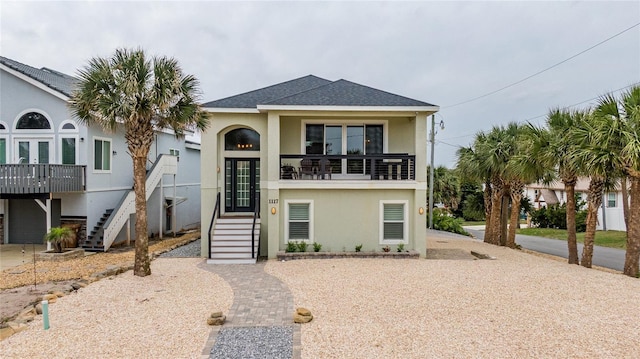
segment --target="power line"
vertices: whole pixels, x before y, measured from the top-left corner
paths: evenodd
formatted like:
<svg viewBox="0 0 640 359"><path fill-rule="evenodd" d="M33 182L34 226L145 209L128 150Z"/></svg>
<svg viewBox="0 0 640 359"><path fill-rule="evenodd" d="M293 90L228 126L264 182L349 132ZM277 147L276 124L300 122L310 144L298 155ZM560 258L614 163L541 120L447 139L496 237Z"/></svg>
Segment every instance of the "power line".
<svg viewBox="0 0 640 359"><path fill-rule="evenodd" d="M630 27L625 29L594 45L572 56L553 65L535 73L520 80L488 93L451 105L444 106L441 108L450 108L475 101L482 98L489 96L506 89L514 86L554 68L587 52L606 42L607 42L620 35L640 25L640 23L636 23Z"/></svg>
<svg viewBox="0 0 640 359"><path fill-rule="evenodd" d="M601 95L592 98L575 103L574 104L562 107L560 109L564 110L595 100L600 99ZM548 115L548 111L547 113L539 115L515 122L519 123L528 122L535 119L546 116ZM640 84L640 82L637 82L630 85L619 88L615 90L609 91L609 93L615 93L629 88ZM453 137L448 137L444 140L449 140L473 136L477 133L471 133L467 134ZM439 142L453 146L455 146L441 141Z"/></svg>

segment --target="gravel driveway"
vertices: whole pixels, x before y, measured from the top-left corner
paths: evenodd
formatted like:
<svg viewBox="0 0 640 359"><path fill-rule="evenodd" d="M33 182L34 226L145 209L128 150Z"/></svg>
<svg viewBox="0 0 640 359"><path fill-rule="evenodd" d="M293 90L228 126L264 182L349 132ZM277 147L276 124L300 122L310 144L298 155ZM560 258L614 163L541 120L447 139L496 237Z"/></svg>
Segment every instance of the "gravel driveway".
<svg viewBox="0 0 640 359"><path fill-rule="evenodd" d="M266 271L286 282L293 293L295 305L309 308L314 316L313 322L302 326L302 358L636 358L640 357L640 280L624 276L581 267L505 248L501 248L466 239L460 240L448 237L430 239L428 247L467 251L474 250L494 256L497 260L449 259L425 260L352 259L276 261L267 263Z"/></svg>

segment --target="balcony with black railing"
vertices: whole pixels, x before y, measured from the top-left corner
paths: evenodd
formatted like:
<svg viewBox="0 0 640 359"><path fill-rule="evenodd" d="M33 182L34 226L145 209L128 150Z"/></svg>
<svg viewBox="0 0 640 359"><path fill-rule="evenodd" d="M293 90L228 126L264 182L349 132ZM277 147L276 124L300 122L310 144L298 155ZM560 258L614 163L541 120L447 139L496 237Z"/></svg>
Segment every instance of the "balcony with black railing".
<svg viewBox="0 0 640 359"><path fill-rule="evenodd" d="M0 164L0 194L5 195L20 195L58 193L67 192L80 192L85 190L86 182L86 166L74 165L48 164Z"/></svg>
<svg viewBox="0 0 640 359"><path fill-rule="evenodd" d="M286 154L280 155L280 180L287 180L406 180L415 180L415 155L390 153L386 154L364 155L357 154L339 155L314 155Z"/></svg>

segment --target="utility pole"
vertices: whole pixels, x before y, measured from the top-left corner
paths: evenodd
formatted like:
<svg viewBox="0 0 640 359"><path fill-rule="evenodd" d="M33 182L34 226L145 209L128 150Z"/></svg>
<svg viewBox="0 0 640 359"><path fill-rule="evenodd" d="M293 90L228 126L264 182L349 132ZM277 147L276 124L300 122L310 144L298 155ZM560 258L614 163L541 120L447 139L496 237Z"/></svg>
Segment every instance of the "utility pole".
<svg viewBox="0 0 640 359"><path fill-rule="evenodd" d="M431 128L430 137L431 146L430 161L429 186L429 209L428 228L433 230L433 209L434 201L433 194L434 172L434 152L435 130L435 114L432 114Z"/></svg>

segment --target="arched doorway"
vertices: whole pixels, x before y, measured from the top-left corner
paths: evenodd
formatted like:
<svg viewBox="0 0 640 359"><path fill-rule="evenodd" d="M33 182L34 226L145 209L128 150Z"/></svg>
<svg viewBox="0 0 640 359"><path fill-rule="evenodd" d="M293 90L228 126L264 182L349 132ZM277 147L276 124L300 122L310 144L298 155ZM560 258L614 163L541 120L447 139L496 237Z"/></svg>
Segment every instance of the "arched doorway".
<svg viewBox="0 0 640 359"><path fill-rule="evenodd" d="M246 128L240 128L229 131L225 135L225 207L225 212L253 212L257 203L259 197L260 171L260 161L259 157L260 145L260 136L256 131Z"/></svg>

